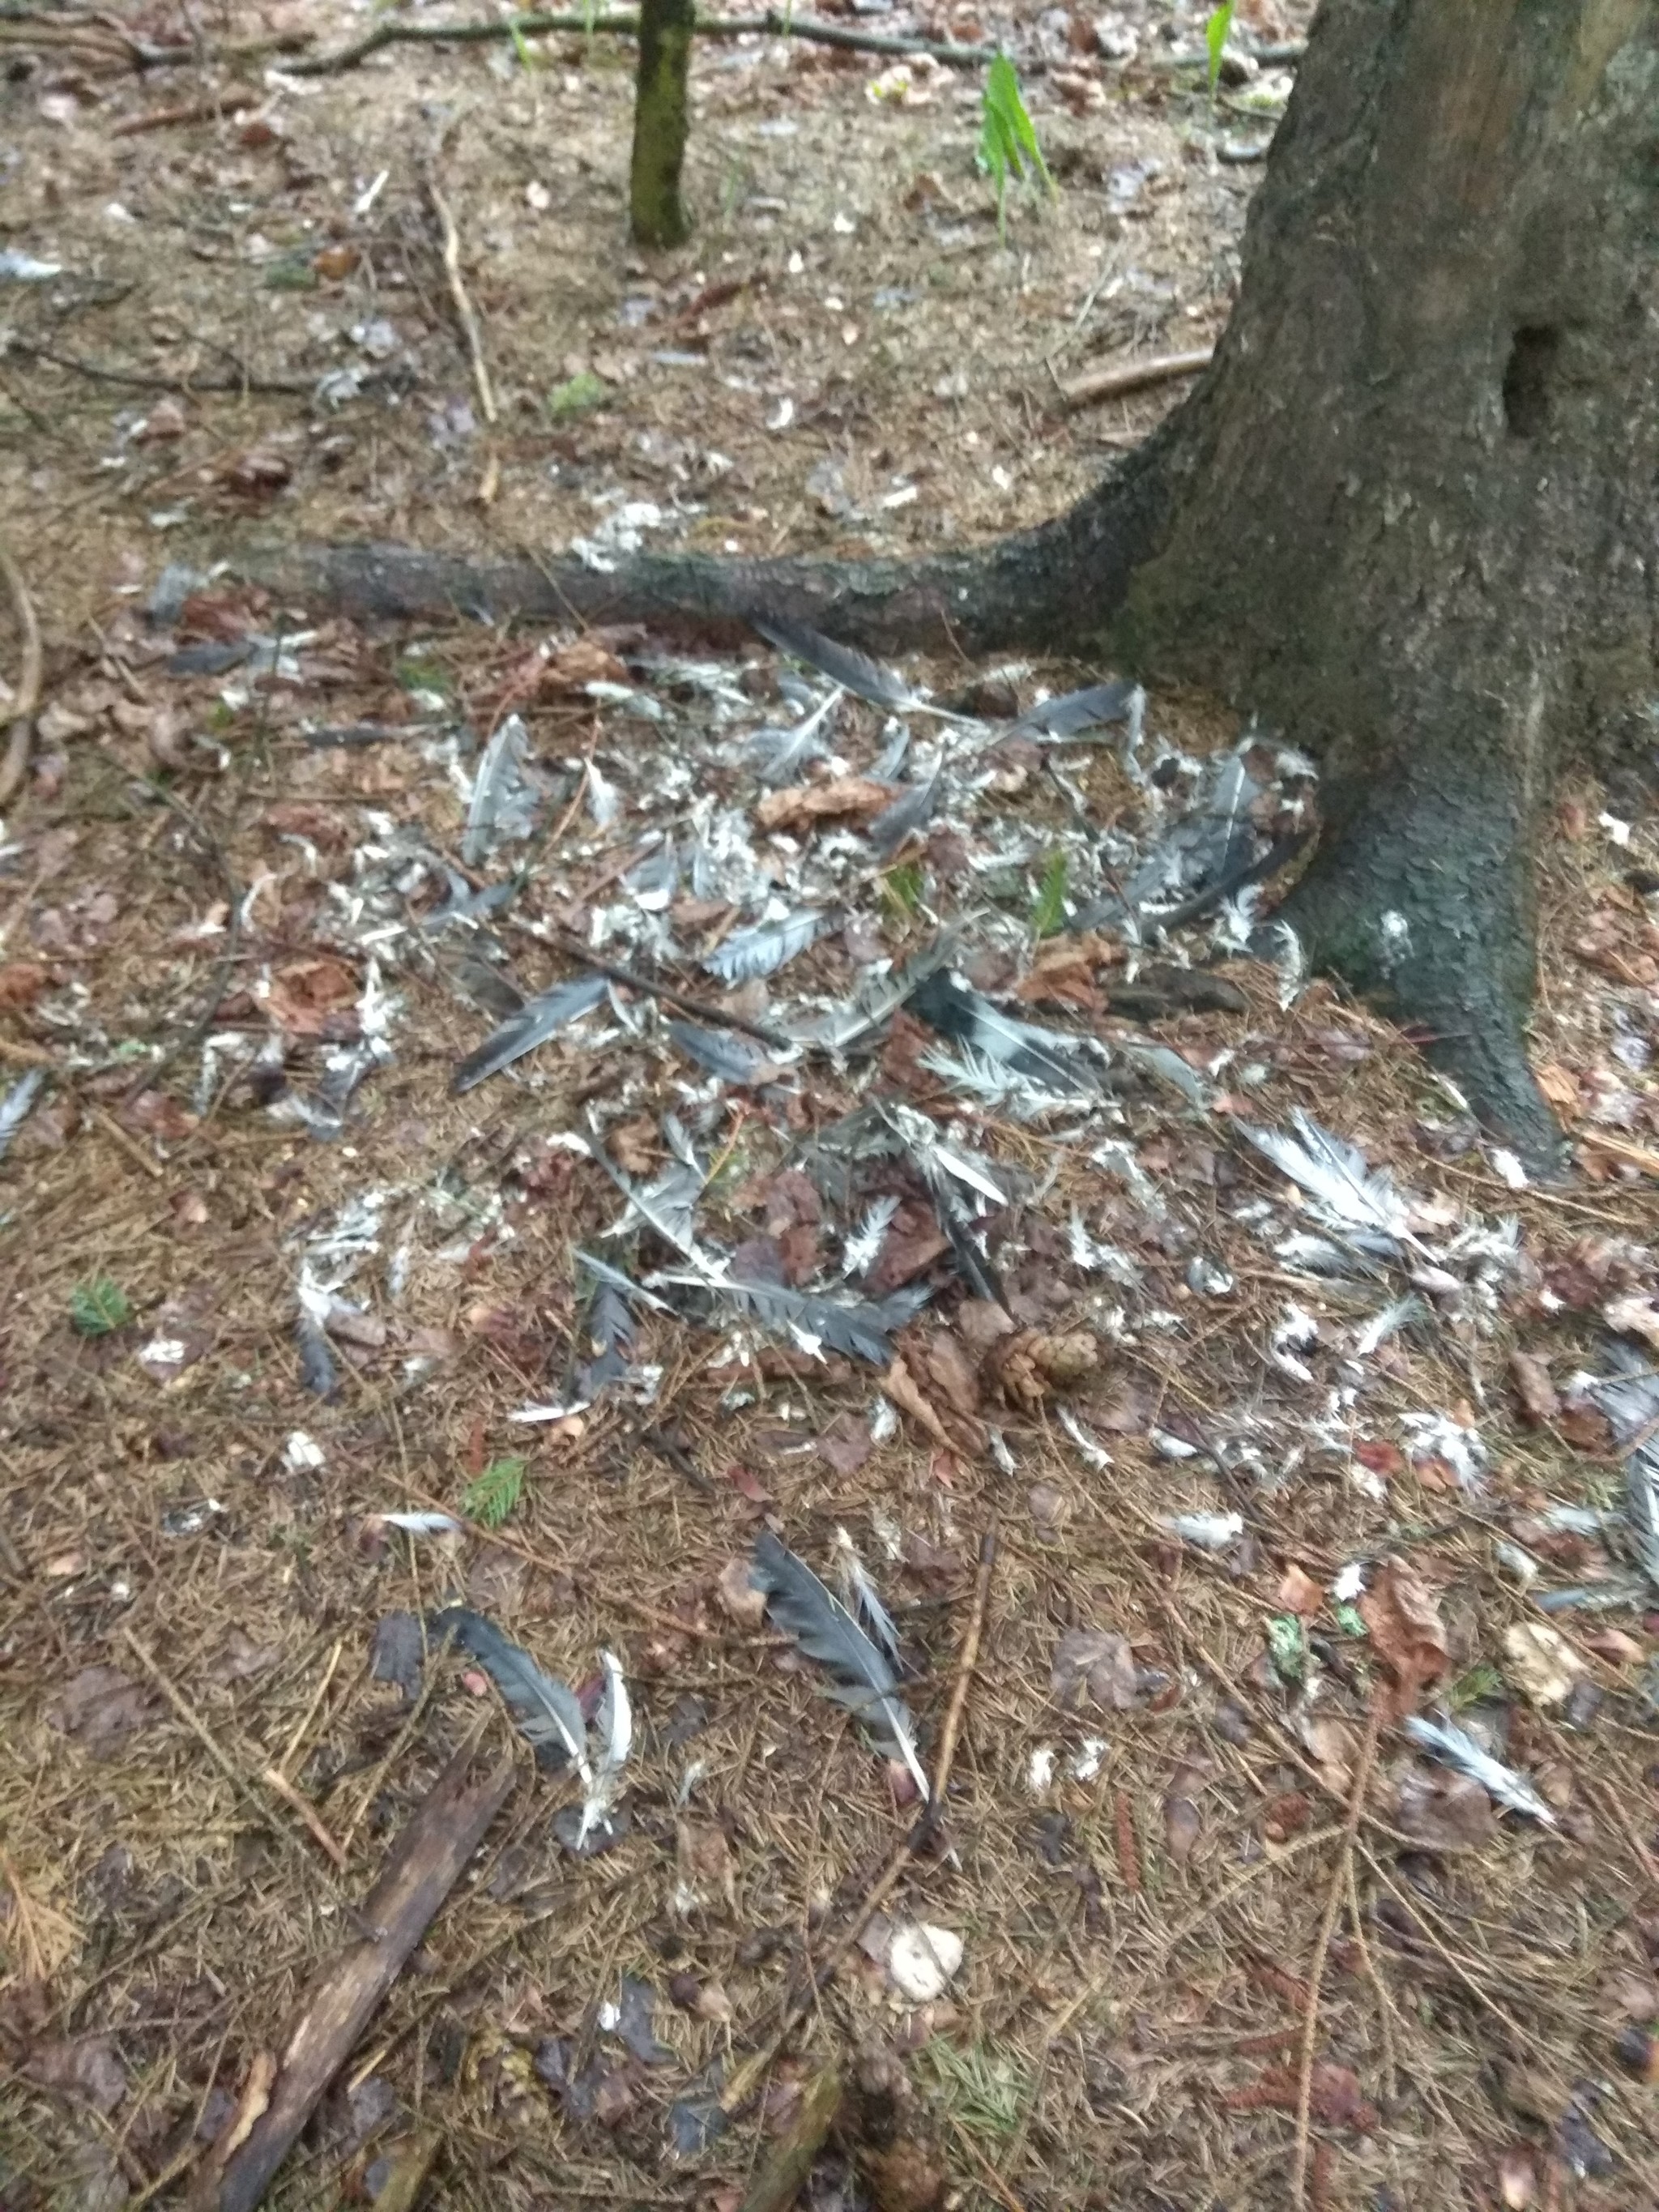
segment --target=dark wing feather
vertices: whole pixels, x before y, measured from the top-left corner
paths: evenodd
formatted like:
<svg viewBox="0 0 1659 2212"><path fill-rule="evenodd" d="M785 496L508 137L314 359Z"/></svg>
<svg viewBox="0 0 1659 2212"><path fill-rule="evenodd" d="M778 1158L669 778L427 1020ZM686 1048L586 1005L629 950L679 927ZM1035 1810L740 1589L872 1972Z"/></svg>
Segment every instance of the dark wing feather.
<svg viewBox="0 0 1659 2212"><path fill-rule="evenodd" d="M835 1678L832 1694L854 1711L867 1732L890 1756L899 1756L909 1769L925 1798L931 1793L916 1750L914 1721L900 1697L893 1668L848 1609L802 1559L787 1549L769 1530L763 1530L756 1543L750 1578L766 1593L769 1613L808 1656L825 1666Z"/></svg>
<svg viewBox="0 0 1659 2212"><path fill-rule="evenodd" d="M561 985L527 1001L456 1067L450 1084L453 1093L463 1093L526 1055L571 1022L592 1010L606 994L607 984L603 977L590 975Z"/></svg>
<svg viewBox="0 0 1659 2212"><path fill-rule="evenodd" d="M450 1638L483 1668L496 1686L524 1736L534 1749L539 1765L556 1770L574 1764L587 1787L592 1784L586 1752L586 1724L575 1695L566 1684L545 1673L526 1650L514 1644L483 1616L465 1607L450 1607L428 1616L428 1636L434 1644Z"/></svg>
<svg viewBox="0 0 1659 2212"><path fill-rule="evenodd" d="M809 626L781 617L750 616L750 626L779 649L814 667L848 690L874 704L895 710L918 705L916 695L896 673L856 649L837 642Z"/></svg>

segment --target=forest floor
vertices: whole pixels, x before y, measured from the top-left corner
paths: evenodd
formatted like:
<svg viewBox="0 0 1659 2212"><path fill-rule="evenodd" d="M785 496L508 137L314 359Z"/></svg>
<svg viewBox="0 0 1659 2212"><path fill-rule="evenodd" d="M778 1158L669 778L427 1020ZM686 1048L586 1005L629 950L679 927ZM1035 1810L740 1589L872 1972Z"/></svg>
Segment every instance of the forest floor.
<svg viewBox="0 0 1659 2212"><path fill-rule="evenodd" d="M1235 955L1242 920L1220 902L1159 941L1154 916L1312 817L1307 764L1193 698L1097 701L1104 726L1057 737L1013 716L1111 670L912 666L875 702L762 644L691 660L636 631L378 628L272 602L214 564L250 540L378 538L452 550L914 549L969 540L1051 514L1158 420L1172 387L1068 412L1058 386L1097 365L1206 345L1224 322L1244 214L1280 77L1206 99L1201 10L878 13L841 21L1008 44L1058 187L1011 202L1006 247L975 159L976 77L762 37L699 50L686 249L642 257L624 239L631 50L605 37L388 48L348 74L295 73L379 19L333 1L166 10L118 19L194 60L135 74L102 16L0 20L0 466L6 534L46 631L47 688L30 771L0 842L0 2208L214 2202L320 1971L381 1945L364 1898L453 1756L517 1759L506 1805L337 2068L265 2201L510 2208L782 2205L777 2157L825 2107L799 2202L830 2209L1329 2206L1628 2208L1659 2203L1659 1681L1654 1671L1659 1307L1659 818L1640 789L1566 791L1547 856L1535 1062L1576 1142L1569 1181L1530 1187L1399 1034L1320 983ZM937 1827L748 1577L767 1528L836 1588L854 1553L893 1613L924 1772L950 1768ZM608 1653L628 1685L633 1741L586 1836L576 1778L532 1761L481 1620L577 1691L603 1772ZM441 264L431 184L453 214L497 418L490 422ZM877 1018L889 982L942 939L961 977ZM269 32L313 40L282 60L213 58ZM458 1602L467 1660L422 1625ZM528 997L545 1041L504 1036Z"/></svg>

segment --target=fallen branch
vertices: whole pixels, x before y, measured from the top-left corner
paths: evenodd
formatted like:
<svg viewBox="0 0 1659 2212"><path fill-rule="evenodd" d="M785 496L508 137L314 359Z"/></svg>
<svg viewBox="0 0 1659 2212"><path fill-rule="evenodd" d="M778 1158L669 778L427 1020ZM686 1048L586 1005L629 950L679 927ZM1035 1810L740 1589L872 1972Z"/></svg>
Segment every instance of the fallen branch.
<svg viewBox="0 0 1659 2212"><path fill-rule="evenodd" d="M38 620L21 572L7 546L0 541L0 575L10 599L21 640L21 667L12 703L12 720L3 757L0 759L0 806L8 803L21 783L27 763L34 715L40 701L43 669L43 649Z"/></svg>
<svg viewBox="0 0 1659 2212"><path fill-rule="evenodd" d="M1122 396L1167 381L1197 374L1208 366L1214 352L1212 347L1155 356L1095 370L1059 387L1061 404L1069 411L1114 397Z"/></svg>
<svg viewBox="0 0 1659 2212"><path fill-rule="evenodd" d="M469 1861L514 1785L514 1764L505 1759L481 1781L469 1782L473 1746L470 1741L452 1760L401 1832L380 1878L363 1902L359 1917L374 1933L339 1953L319 1974L284 2041L266 2106L222 2168L204 2167L191 2198L192 2212L253 2212L288 2152Z"/></svg>
<svg viewBox="0 0 1659 2212"><path fill-rule="evenodd" d="M496 403L483 349L480 323L460 270L459 229L453 213L433 173L425 179L427 194L441 228L441 261L449 293L468 352L473 382L485 424L494 427L499 419Z"/></svg>
<svg viewBox="0 0 1659 2212"><path fill-rule="evenodd" d="M638 16L631 11L584 15L574 11L525 13L487 21L436 23L382 21L354 43L332 52L312 56L287 65L286 75L308 77L337 74L356 67L379 50L398 44L465 44L530 38L559 33L637 37ZM769 9L764 15L699 18L695 29L697 36L723 39L754 34L796 39L843 50L897 57L925 57L951 67L977 70L995 59L995 49L860 31Z"/></svg>
<svg viewBox="0 0 1659 2212"><path fill-rule="evenodd" d="M108 135L112 138L139 135L162 129L228 118L249 112L257 103L255 95L250 94L240 96L210 97L123 118L112 125Z"/></svg>
<svg viewBox="0 0 1659 2212"><path fill-rule="evenodd" d="M1306 2203L1313 2071L1323 1972L1337 1918L1349 1894L1353 1853L1376 1753L1381 1725L1381 1705L1374 1694L1346 1817L1339 1840L1336 1867L1331 1880L1308 1977L1308 1996L1302 2031L1297 2076L1295 2135L1291 2199L1297 2212Z"/></svg>
<svg viewBox="0 0 1659 2212"><path fill-rule="evenodd" d="M94 380L106 382L131 389L161 392L312 394L316 389L317 378L271 378L244 373L206 376L193 374L170 375L126 369L68 355L11 334L4 340L3 353L44 362Z"/></svg>

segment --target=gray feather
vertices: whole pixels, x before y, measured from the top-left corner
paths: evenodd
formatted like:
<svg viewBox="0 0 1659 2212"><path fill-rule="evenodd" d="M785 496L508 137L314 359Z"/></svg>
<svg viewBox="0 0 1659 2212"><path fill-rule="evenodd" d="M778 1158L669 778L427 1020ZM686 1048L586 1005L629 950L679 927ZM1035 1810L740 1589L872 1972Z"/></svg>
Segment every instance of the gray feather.
<svg viewBox="0 0 1659 2212"><path fill-rule="evenodd" d="M923 703L902 678L860 652L836 641L809 626L780 617L750 617L751 626L774 646L819 671L845 690L876 705L896 709L913 708Z"/></svg>
<svg viewBox="0 0 1659 2212"><path fill-rule="evenodd" d="M701 963L706 970L731 985L770 975L810 946L825 925L826 916L817 909L799 909L779 922L760 924L733 933Z"/></svg>
<svg viewBox="0 0 1659 2212"><path fill-rule="evenodd" d="M589 975L562 984L527 1000L456 1068L451 1080L452 1093L461 1094L518 1060L599 1005L607 994L605 978Z"/></svg>
<svg viewBox="0 0 1659 2212"><path fill-rule="evenodd" d="M0 1103L0 1158L3 1158L16 1132L31 1110L45 1083L46 1069L37 1066L27 1071L7 1092Z"/></svg>
<svg viewBox="0 0 1659 2212"><path fill-rule="evenodd" d="M940 777L936 774L923 783L906 790L870 822L865 834L878 853L884 858L896 851L908 836L931 820L936 801Z"/></svg>
<svg viewBox="0 0 1659 2212"><path fill-rule="evenodd" d="M1037 703L1010 726L1008 734L1062 739L1129 720L1138 685L1128 680L1121 679L1073 691Z"/></svg>
<svg viewBox="0 0 1659 2212"><path fill-rule="evenodd" d="M756 1543L750 1578L766 1594L769 1614L808 1656L825 1666L835 1678L830 1693L853 1711L869 1735L889 1754L903 1759L926 1800L931 1790L917 1752L914 1721L899 1695L899 1686L891 1664L842 1604L804 1561L787 1548L769 1530L763 1530Z"/></svg>
<svg viewBox="0 0 1659 2212"><path fill-rule="evenodd" d="M1557 1826L1555 1815L1523 1776L1486 1753L1466 1731L1449 1722L1433 1722L1413 1714L1405 1719L1404 1729L1410 1739L1429 1754L1474 1780L1499 1802L1553 1829Z"/></svg>
<svg viewBox="0 0 1659 2212"><path fill-rule="evenodd" d="M465 1607L447 1607L428 1617L428 1638L435 1644L448 1637L482 1667L497 1687L524 1736L535 1750L538 1765L551 1770L574 1765L587 1790L593 1788L586 1748L586 1723L575 1695L566 1684L544 1672L525 1649L513 1643L485 1617Z"/></svg>
<svg viewBox="0 0 1659 2212"><path fill-rule="evenodd" d="M1291 1114L1292 1130L1267 1129L1241 1120L1235 1124L1242 1134L1314 1200L1318 1211L1331 1224L1407 1238L1407 1210L1387 1174L1371 1170L1362 1152L1318 1125L1298 1107Z"/></svg>

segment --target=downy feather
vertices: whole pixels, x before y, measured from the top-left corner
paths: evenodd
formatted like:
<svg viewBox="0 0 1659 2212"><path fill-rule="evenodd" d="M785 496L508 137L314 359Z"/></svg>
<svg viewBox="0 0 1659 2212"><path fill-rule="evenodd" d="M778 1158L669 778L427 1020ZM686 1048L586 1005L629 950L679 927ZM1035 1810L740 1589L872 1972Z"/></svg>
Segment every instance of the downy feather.
<svg viewBox="0 0 1659 2212"><path fill-rule="evenodd" d="M452 1635L456 1645L477 1661L496 1686L522 1734L535 1750L538 1765L551 1769L572 1765L590 1793L594 1782L586 1755L586 1723L574 1693L565 1683L543 1671L527 1651L507 1638L492 1622L470 1608L454 1605L428 1616L428 1635L435 1645Z"/></svg>
<svg viewBox="0 0 1659 2212"><path fill-rule="evenodd" d="M589 975L557 986L528 1000L495 1030L483 1043L458 1066L452 1077L451 1091L459 1096L515 1062L575 1020L592 1011L606 996L606 978Z"/></svg>
<svg viewBox="0 0 1659 2212"><path fill-rule="evenodd" d="M769 1613L808 1656L825 1666L835 1678L830 1693L854 1712L866 1730L887 1754L903 1759L926 1802L932 1791L916 1748L914 1721L899 1694L899 1685L891 1664L843 1605L810 1568L768 1530L763 1530L756 1543L750 1578L766 1594Z"/></svg>
<svg viewBox="0 0 1659 2212"><path fill-rule="evenodd" d="M1467 1731L1447 1721L1436 1722L1412 1714L1404 1720L1404 1730L1414 1743L1431 1756L1474 1780L1498 1802L1551 1828L1557 1826L1555 1814L1523 1776L1486 1753Z"/></svg>
<svg viewBox="0 0 1659 2212"><path fill-rule="evenodd" d="M594 1724L599 1747L580 1814L575 1848L580 1850L590 1834L602 1823L609 1828L610 1816L632 1747L633 1725L631 1704L622 1665L611 1650L605 1650L599 1654L605 1684Z"/></svg>
<svg viewBox="0 0 1659 2212"><path fill-rule="evenodd" d="M1291 1131L1266 1128L1241 1120L1235 1124L1242 1134L1314 1200L1316 1208L1332 1224L1382 1233L1397 1239L1407 1238L1406 1208L1386 1173L1371 1170L1362 1152L1318 1125L1299 1108L1293 1109Z"/></svg>
<svg viewBox="0 0 1659 2212"><path fill-rule="evenodd" d="M830 749L823 735L846 692L838 684L825 699L791 727L768 727L756 731L748 740L745 750L762 782L775 787L789 783L806 761L828 756Z"/></svg>
<svg viewBox="0 0 1659 2212"><path fill-rule="evenodd" d="M888 1230L898 1209L899 1200L896 1195L884 1195L871 1202L857 1230L844 1239L842 1273L844 1278L862 1277L873 1267L879 1255Z"/></svg>

